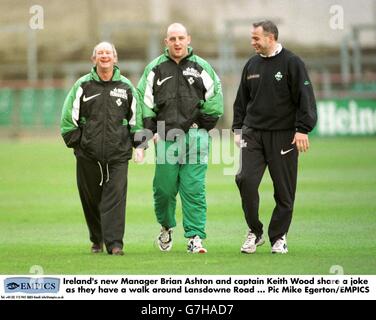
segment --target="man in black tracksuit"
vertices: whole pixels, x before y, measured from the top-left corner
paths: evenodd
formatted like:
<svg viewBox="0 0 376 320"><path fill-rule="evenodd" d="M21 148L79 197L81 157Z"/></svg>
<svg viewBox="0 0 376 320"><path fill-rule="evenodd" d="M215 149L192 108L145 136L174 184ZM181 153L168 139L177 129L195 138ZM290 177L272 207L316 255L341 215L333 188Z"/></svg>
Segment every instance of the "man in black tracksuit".
<svg viewBox="0 0 376 320"><path fill-rule="evenodd" d="M236 182L240 191L245 218L249 228L246 240L241 248L242 253L252 253L256 252L256 247L264 243L263 235L263 225L259 219L259 199L258 188L267 165L273 182L274 190L274 196L276 203L269 226L268 234L272 245L272 253L288 253L286 237L291 222L296 188L298 157L298 153L307 151L309 147L308 133L313 129L317 121L316 104L312 86L305 67L301 59L278 43L278 30L274 23L269 20L253 24L252 37L252 45L255 49L257 54L249 59L243 70L240 84L234 106L234 116L232 128L235 134L235 141L241 149L241 168L236 178Z"/></svg>
<svg viewBox="0 0 376 320"><path fill-rule="evenodd" d="M66 97L63 108L61 122L61 133L68 148L73 148L77 161L77 183L81 201L89 231L92 244L91 252L95 253L102 252L104 243L109 254L123 255L123 239L125 227L125 212L126 202L128 161L132 155L132 149L133 133L142 130L142 111L141 106L138 102L138 93L129 80L120 74L119 68L114 65L117 61L116 50L113 45L107 42L101 42L94 49L92 59L94 66L90 73L80 78L74 85ZM138 160L142 161L143 150L137 149Z"/></svg>

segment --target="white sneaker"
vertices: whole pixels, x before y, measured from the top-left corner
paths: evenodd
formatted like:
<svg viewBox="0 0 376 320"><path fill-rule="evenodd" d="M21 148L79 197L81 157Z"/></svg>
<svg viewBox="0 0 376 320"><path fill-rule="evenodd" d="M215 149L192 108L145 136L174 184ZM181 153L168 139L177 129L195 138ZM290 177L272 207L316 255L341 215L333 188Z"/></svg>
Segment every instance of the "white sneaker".
<svg viewBox="0 0 376 320"><path fill-rule="evenodd" d="M188 241L187 252L192 253L207 253L207 249L204 248L202 244L202 240L197 234L194 238L190 238Z"/></svg>
<svg viewBox="0 0 376 320"><path fill-rule="evenodd" d="M168 228L162 227L159 235L157 240L158 246L161 251L170 251L172 247L173 242L172 237L172 232L173 232L172 228L166 229Z"/></svg>
<svg viewBox="0 0 376 320"><path fill-rule="evenodd" d="M286 234L285 234L273 244L271 251L273 253L279 253L283 254L288 253L288 249L287 245Z"/></svg>
<svg viewBox="0 0 376 320"><path fill-rule="evenodd" d="M264 244L266 242L265 241L262 235L259 237L258 237L250 230L249 229L247 236L247 237L241 248L241 252L249 254L250 253L255 253L256 251L257 246L260 246Z"/></svg>

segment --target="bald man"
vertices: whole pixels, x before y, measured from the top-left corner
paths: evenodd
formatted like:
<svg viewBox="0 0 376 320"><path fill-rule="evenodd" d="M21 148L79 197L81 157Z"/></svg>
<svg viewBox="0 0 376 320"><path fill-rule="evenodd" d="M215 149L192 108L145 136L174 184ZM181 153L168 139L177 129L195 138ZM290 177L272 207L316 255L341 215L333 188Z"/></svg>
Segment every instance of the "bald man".
<svg viewBox="0 0 376 320"><path fill-rule="evenodd" d="M170 251L172 247L172 231L176 224L175 214L177 193L179 192L182 204L184 235L188 240L188 253L206 253L207 251L202 242L206 237L205 227L206 223L206 199L205 184L210 140L207 132L214 127L223 112L223 99L220 81L217 75L208 62L194 54L190 46L191 38L183 24L173 23L168 27L166 37L164 41L166 46L164 53L148 64L138 85L140 98L143 102L143 113L144 127L153 132L156 152L156 164L153 185L155 213L161 228L157 241L158 246L161 251Z"/></svg>
<svg viewBox="0 0 376 320"><path fill-rule="evenodd" d="M93 67L90 73L80 78L74 85L66 97L63 108L61 122L61 133L67 146L74 149L77 162L76 172L78 189L92 244L91 253L99 253L103 251L103 243L109 254L118 255L123 255L123 239L125 228L125 217L128 162L132 154L132 145L137 146L133 140L133 134L142 130L142 109L138 99L137 91L128 79L121 75L119 68L115 65L117 61L117 53L113 44L106 42L101 42L95 46L92 56Z"/></svg>

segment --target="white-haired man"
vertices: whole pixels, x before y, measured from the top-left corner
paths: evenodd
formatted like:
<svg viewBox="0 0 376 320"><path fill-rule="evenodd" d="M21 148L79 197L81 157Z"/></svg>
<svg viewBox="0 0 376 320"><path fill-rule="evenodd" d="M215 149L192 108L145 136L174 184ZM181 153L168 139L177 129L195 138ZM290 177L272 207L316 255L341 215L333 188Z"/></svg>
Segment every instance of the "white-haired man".
<svg viewBox="0 0 376 320"><path fill-rule="evenodd" d="M115 65L117 61L117 53L113 44L106 42L101 42L95 46L92 57L93 67L90 73L80 78L69 91L64 103L61 121L61 133L67 146L74 149L77 162L77 185L92 244L91 251L95 253L103 252L103 243L109 254L118 255L123 255L123 239L125 228L125 218L127 183L128 161L132 156L133 134L142 130L142 108L138 101L138 95L136 90L129 80L120 74L119 68Z"/></svg>

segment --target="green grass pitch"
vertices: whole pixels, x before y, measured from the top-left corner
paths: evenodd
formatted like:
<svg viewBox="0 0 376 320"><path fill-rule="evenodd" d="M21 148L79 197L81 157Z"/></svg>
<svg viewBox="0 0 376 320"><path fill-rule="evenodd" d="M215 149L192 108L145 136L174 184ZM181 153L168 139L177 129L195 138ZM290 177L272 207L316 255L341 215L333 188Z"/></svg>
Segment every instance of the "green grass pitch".
<svg viewBox="0 0 376 320"><path fill-rule="evenodd" d="M207 178L207 199L208 203L207 226L208 239L204 242L209 252L204 255L193 255L186 253L186 241L183 237L180 205L177 211L178 224L174 232L174 246L171 252L165 253L159 251L153 244L159 230L153 213L151 188L154 166L130 164L125 243L125 255L121 257L105 254L94 255L89 252L90 244L76 186L75 175L75 161L71 150L66 149L61 138L36 141L0 141L0 274L29 274L31 266L41 266L45 274L172 274L242 274L246 275L263 274L330 274L331 266L340 266L346 274L376 274L376 137L362 138L321 138L311 139L311 150L306 154L301 155L294 216L288 237L289 253L285 255L271 255L268 241L252 255L240 254L240 248L247 230L242 211L238 191L234 182L234 176L223 176L223 165L210 165ZM260 189L261 201L260 214L266 230L274 204L272 182L266 173Z"/></svg>

